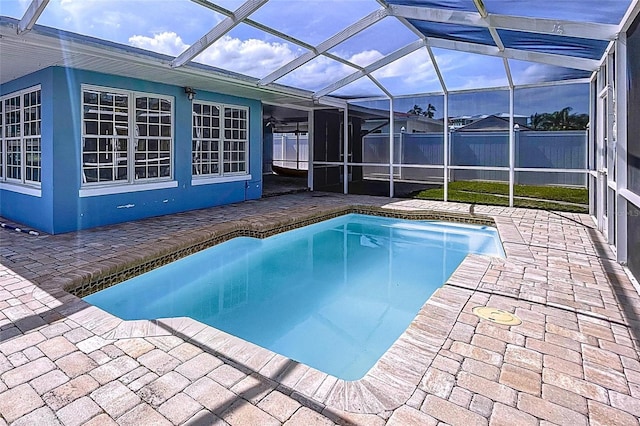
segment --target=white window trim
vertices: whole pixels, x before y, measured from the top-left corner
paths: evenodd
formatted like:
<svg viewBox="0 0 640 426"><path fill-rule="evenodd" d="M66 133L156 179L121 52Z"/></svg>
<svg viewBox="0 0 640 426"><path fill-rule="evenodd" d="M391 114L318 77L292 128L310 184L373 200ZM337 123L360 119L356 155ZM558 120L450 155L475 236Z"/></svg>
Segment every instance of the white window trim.
<svg viewBox="0 0 640 426"><path fill-rule="evenodd" d="M245 174L241 175L231 175L219 176L215 175L213 176L201 177L192 179L191 184L192 186L196 186L214 184L234 182L244 181L248 181L252 178L250 174Z"/></svg>
<svg viewBox="0 0 640 426"><path fill-rule="evenodd" d="M192 186L239 181L251 179L250 172L250 108L247 106L212 102L211 101L193 100L191 108L191 113L193 117L193 104L207 105L217 107L220 112L220 135L218 139L219 143L219 157L218 162L219 166L217 174L213 174L193 175L193 146L191 149L191 154ZM245 158L246 172L224 172L224 143L226 139L224 135L225 128L224 123L225 118L224 113L225 108L232 108L246 111L247 134L246 143ZM193 118L191 120L191 142L193 142Z"/></svg>
<svg viewBox="0 0 640 426"><path fill-rule="evenodd" d="M10 180L11 181L0 182L0 190L4 190L18 193L31 196L40 197L42 196L42 191L40 186L24 184L20 184Z"/></svg>
<svg viewBox="0 0 640 426"><path fill-rule="evenodd" d="M178 187L175 177L175 96L109 87L87 84L81 84L80 94L81 98L80 106L84 105L84 91L105 91L128 96L129 100L128 111L129 115L128 124L129 128L127 156L128 164L128 180L81 183L80 196L81 197L143 191L163 188ZM135 142L137 138L135 128L135 101L137 96L152 97L171 101L171 136L170 157L171 171L170 176L166 177L135 179ZM85 136L84 131L84 111L81 111L81 127L80 172L84 174L82 154L82 140ZM162 185L167 183L171 185Z"/></svg>
<svg viewBox="0 0 640 426"><path fill-rule="evenodd" d="M5 110L4 101L9 98L20 97L21 101L20 112L20 126L24 125L24 102L23 95L36 91L41 91L41 101L40 105L41 109L40 121L41 125L40 136L40 150L41 154L40 167L40 177L42 181L42 89L40 84L39 84L0 96L0 103L3 104L0 116L0 141L2 158L0 160L0 189L32 196L41 197L41 182L31 181L25 179L26 165L26 151L24 129L23 127L20 133L21 175L21 179L7 178L7 147L5 135L5 125L4 120ZM12 140L16 138L8 138Z"/></svg>
<svg viewBox="0 0 640 426"><path fill-rule="evenodd" d="M150 182L134 184L126 184L104 186L106 185L95 186L88 188L81 188L79 191L79 198L89 197L136 192L172 188L178 187L178 182L174 180L171 181L155 182Z"/></svg>

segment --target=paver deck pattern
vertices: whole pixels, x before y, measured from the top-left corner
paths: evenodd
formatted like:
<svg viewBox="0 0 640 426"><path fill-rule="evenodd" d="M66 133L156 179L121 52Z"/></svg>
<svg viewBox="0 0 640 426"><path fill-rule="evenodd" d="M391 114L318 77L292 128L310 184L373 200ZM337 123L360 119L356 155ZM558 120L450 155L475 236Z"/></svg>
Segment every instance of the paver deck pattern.
<svg viewBox="0 0 640 426"><path fill-rule="evenodd" d="M123 321L89 305L64 290L69 285L198 243L223 230L240 226L259 227L286 223L352 205L382 207L387 209L468 214L469 205L318 193L300 193L65 234L33 236L0 230L0 425L109 424L329 425L333 424L392 425L502 425L593 424L638 425L640 416L640 296L588 216L512 208L475 206L475 214L491 217L497 225L508 258L502 259L470 255L442 288L433 295L404 334L363 379L348 383L184 317L154 321ZM487 305L515 313L524 323L509 327L478 319L472 312L473 307Z"/></svg>

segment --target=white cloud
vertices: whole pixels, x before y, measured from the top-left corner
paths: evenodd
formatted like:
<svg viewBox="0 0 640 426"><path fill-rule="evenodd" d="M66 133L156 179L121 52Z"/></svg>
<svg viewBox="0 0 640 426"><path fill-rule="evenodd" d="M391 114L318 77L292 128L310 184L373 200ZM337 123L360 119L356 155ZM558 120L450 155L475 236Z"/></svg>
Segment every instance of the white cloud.
<svg viewBox="0 0 640 426"><path fill-rule="evenodd" d="M151 37L136 35L130 37L129 42L132 46L156 52L174 56L177 56L189 46L182 41L181 37L174 32L162 32Z"/></svg>
<svg viewBox="0 0 640 426"><path fill-rule="evenodd" d="M348 59L349 61L360 66L366 66L384 57L382 53L376 50L367 50L351 55Z"/></svg>
<svg viewBox="0 0 640 426"><path fill-rule="evenodd" d="M382 84L386 84L389 90L394 94L401 94L420 93L437 90L441 90L441 86L427 52L421 49L403 57L378 70L373 73L374 77L381 80Z"/></svg>

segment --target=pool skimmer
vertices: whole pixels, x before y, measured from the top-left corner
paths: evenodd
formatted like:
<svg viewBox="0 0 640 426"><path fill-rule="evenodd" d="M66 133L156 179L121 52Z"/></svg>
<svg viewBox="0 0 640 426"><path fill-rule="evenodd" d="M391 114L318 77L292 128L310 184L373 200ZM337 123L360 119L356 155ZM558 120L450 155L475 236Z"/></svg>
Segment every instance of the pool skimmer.
<svg viewBox="0 0 640 426"><path fill-rule="evenodd" d="M484 306L477 306L472 309L472 312L479 317L490 321L497 324L512 326L516 326L522 324L522 321L515 315L507 311L500 309Z"/></svg>

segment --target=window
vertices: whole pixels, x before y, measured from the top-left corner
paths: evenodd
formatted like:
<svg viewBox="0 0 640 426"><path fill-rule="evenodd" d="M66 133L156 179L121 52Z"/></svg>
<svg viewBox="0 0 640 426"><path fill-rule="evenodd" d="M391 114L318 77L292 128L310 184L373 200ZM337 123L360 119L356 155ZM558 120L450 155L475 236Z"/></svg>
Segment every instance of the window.
<svg viewBox="0 0 640 426"><path fill-rule="evenodd" d="M83 185L102 184L120 184L149 182L155 180L170 180L172 175L173 117L173 103L172 98L111 89L87 87L83 87L83 118L82 161Z"/></svg>
<svg viewBox="0 0 640 426"><path fill-rule="evenodd" d="M192 156L192 174L197 177L206 177L244 175L248 175L248 109L243 107L230 106L199 102L193 102Z"/></svg>
<svg viewBox="0 0 640 426"><path fill-rule="evenodd" d="M10 94L0 98L0 181L12 183L39 186L41 182L41 89L37 87Z"/></svg>

